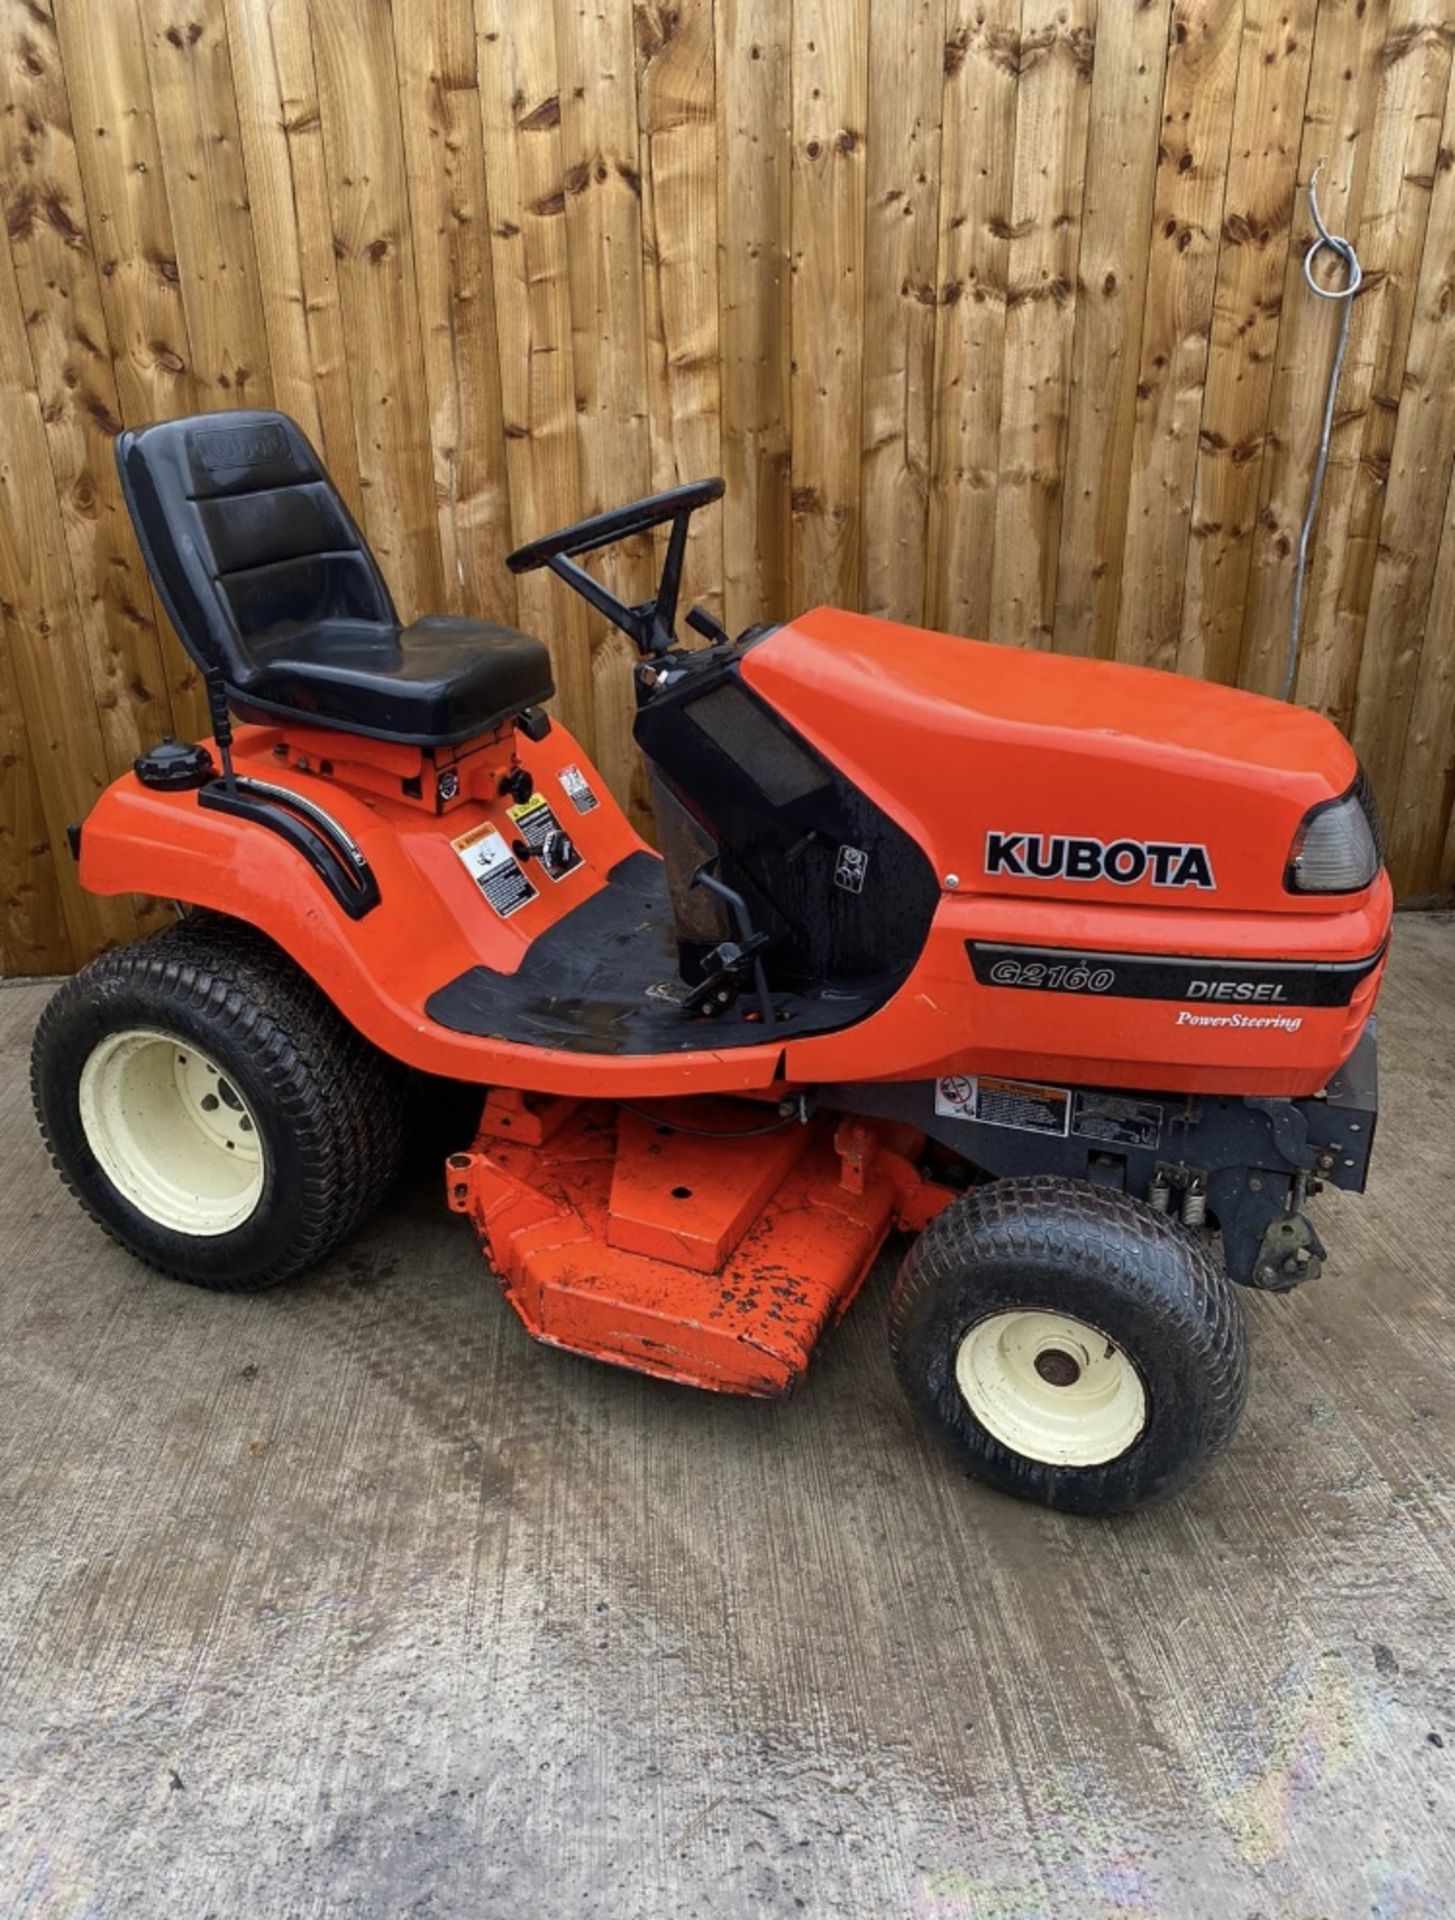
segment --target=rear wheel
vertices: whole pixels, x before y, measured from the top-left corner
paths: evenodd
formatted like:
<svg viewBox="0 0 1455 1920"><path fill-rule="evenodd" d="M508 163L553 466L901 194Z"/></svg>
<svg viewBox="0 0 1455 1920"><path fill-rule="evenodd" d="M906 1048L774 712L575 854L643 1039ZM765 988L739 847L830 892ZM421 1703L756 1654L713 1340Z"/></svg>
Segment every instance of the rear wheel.
<svg viewBox="0 0 1455 1920"><path fill-rule="evenodd" d="M253 930L217 916L199 915L159 935L96 959L60 988L41 1017L32 1052L32 1085L39 1122L62 1176L93 1217L132 1253L176 1278L221 1291L265 1288L315 1263L359 1224L388 1189L402 1153L402 1075L344 1022L324 996L277 948Z"/></svg>
<svg viewBox="0 0 1455 1920"><path fill-rule="evenodd" d="M1206 1249L1166 1218L1124 1194L1050 1175L994 1182L954 1201L923 1233L904 1262L890 1304L890 1339L895 1368L910 1400L949 1441L972 1472L1004 1491L1085 1515L1119 1511L1168 1497L1190 1483L1232 1439L1246 1398L1247 1364L1241 1308L1232 1283Z"/></svg>

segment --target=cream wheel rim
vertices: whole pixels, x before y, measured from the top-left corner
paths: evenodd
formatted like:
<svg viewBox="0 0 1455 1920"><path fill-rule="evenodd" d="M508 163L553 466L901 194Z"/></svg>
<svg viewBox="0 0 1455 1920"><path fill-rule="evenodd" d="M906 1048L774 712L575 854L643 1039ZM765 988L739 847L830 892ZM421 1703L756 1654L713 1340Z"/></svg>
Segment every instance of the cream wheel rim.
<svg viewBox="0 0 1455 1920"><path fill-rule="evenodd" d="M113 1187L142 1214L159 1226L190 1236L213 1237L235 1230L254 1213L262 1197L266 1162L254 1115L228 1075L207 1053L190 1041L154 1029L138 1028L112 1033L95 1046L84 1064L79 1085L80 1120L88 1145Z"/></svg>
<svg viewBox="0 0 1455 1920"><path fill-rule="evenodd" d="M1053 1466L1092 1467L1116 1460L1138 1440L1147 1422L1147 1396L1140 1376L1128 1356L1100 1331L1073 1316L1044 1310L1011 1310L994 1313L973 1325L959 1342L955 1364L956 1383L971 1413L993 1437L1026 1458Z"/></svg>

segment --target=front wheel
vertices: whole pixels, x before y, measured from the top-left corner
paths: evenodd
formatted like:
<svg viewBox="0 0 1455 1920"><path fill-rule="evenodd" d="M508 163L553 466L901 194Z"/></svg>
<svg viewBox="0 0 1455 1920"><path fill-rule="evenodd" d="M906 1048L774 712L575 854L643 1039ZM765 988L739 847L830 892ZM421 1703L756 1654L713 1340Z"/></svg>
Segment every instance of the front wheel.
<svg viewBox="0 0 1455 1920"><path fill-rule="evenodd" d="M279 1282L317 1262L371 1211L398 1171L403 1137L401 1077L393 1065L348 1026L316 986L261 934L217 916L201 915L90 963L59 989L41 1016L32 1051L32 1086L39 1124L63 1178L96 1221L134 1254L175 1278L219 1291L250 1291Z"/></svg>
<svg viewBox="0 0 1455 1920"><path fill-rule="evenodd" d="M890 1340L895 1369L911 1402L945 1436L972 1472L1004 1491L1082 1515L1111 1513L1169 1497L1189 1484L1232 1439L1246 1395L1247 1359L1241 1308L1232 1283L1209 1252L1170 1220L1122 1193L1048 1174L996 1181L959 1198L932 1221L905 1259L890 1304Z"/></svg>

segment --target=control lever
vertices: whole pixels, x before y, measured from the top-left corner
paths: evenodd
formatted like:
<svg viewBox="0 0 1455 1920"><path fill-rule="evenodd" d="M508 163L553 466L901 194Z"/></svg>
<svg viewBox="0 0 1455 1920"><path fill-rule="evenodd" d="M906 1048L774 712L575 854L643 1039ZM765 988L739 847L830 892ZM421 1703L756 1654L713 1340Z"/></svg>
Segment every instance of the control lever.
<svg viewBox="0 0 1455 1920"><path fill-rule="evenodd" d="M682 1005L686 1012L714 1015L725 1009L751 984L754 957L768 942L768 936L756 932L744 941L719 943L703 960L703 979L683 998Z"/></svg>
<svg viewBox="0 0 1455 1920"><path fill-rule="evenodd" d="M739 934L735 942L722 942L708 958L709 975L683 1004L689 1010L718 1011L752 980L765 1026L773 1027L777 1012L770 993L760 951L771 942L769 936L754 930L745 897L709 872L706 863L695 872L691 885L703 887L728 905Z"/></svg>
<svg viewBox="0 0 1455 1920"><path fill-rule="evenodd" d="M729 643L729 636L725 627L701 604L693 606L685 617L685 624L714 645L723 645Z"/></svg>

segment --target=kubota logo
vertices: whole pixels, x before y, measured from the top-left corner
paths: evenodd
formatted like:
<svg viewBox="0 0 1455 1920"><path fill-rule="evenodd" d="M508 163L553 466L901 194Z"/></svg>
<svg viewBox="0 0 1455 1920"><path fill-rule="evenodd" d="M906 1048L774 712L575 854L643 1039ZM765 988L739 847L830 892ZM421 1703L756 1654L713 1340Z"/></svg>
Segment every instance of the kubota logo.
<svg viewBox="0 0 1455 1920"><path fill-rule="evenodd" d="M1098 839L1020 832L989 831L986 839L985 874L1087 882L1104 880L1129 887L1147 877L1154 887L1216 889L1207 847L1200 844L1137 841L1125 838L1105 843Z"/></svg>

